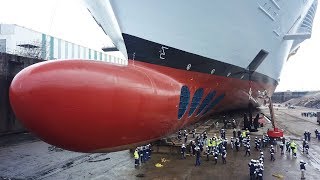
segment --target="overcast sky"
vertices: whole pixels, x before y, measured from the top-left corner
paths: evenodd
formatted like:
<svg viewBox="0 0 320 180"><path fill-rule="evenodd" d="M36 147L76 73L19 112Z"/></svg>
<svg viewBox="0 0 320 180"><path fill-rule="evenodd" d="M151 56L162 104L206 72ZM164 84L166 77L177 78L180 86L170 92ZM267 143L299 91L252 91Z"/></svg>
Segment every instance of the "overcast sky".
<svg viewBox="0 0 320 180"><path fill-rule="evenodd" d="M93 19L83 5L80 0L0 0L0 23L13 23L42 32L82 45L98 50L100 50L102 46L111 46L110 40L101 30L96 24ZM296 55L290 58L288 62L285 65L281 74L279 86L277 87L276 91L292 90L294 91L301 90L320 90L320 64L319 53L316 51L320 51L320 13L317 13L314 23L312 38L304 42Z"/></svg>

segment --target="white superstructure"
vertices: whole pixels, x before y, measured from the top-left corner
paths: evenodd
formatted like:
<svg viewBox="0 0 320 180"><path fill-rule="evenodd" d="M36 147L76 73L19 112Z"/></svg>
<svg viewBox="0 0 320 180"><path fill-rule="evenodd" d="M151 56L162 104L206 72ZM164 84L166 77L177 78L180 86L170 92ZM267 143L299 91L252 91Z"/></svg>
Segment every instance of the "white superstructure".
<svg viewBox="0 0 320 180"><path fill-rule="evenodd" d="M238 66L246 69L260 50L265 50L268 54L256 71L272 78L278 80L283 65L290 53L294 52L301 42L311 36L311 30L317 4L317 0L234 0L214 1L210 0L198 1L170 0L157 1L155 0L142 0L138 1L126 0L98 0L96 1L86 0L90 11L97 21L116 43L115 44L125 55L124 43L121 37L121 33L129 34L144 39L198 55Z"/></svg>

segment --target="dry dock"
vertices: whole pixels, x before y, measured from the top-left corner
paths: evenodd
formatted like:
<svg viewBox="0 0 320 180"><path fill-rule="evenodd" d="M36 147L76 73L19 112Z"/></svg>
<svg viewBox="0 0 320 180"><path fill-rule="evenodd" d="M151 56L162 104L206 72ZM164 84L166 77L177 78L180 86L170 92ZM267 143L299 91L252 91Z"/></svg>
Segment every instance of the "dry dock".
<svg viewBox="0 0 320 180"><path fill-rule="evenodd" d="M254 149L253 140L255 136L259 136L272 126L268 123L266 127L260 128L260 131L251 135L251 149L252 153L250 157L244 157L245 152L242 147L240 152L232 151L229 147L227 157L227 164L222 164L221 158L216 166L212 156L209 162L203 155L200 167L195 167L195 156L189 156L184 160L180 159L180 154L176 154L174 150L169 153L153 153L151 159L137 169L134 168L134 160L132 155L128 150L118 152L102 154L87 154L71 152L64 150L53 148L49 145L27 134L4 136L0 137L0 179L109 179L237 179L242 180L249 179L248 163L252 158L257 160L259 152ZM264 179L277 179L274 175L282 176L285 179L300 179L299 162L301 159L308 163L306 175L307 179L319 179L320 169L320 143L315 139L314 130L320 127L317 123L315 118L302 117L301 112L317 111L318 110L301 108L293 109L288 109L284 107L277 107L275 110L277 124L285 130L285 136L295 140L299 144L298 157L294 159L291 154L286 153L281 156L278 150L275 162L270 162L269 148L264 149L265 157L264 170ZM197 132L207 131L210 137L215 133L219 134L217 128L211 125L220 119L213 119L197 124ZM302 154L301 145L304 130L309 130L312 134L312 138L310 144L310 155ZM174 139L176 135L171 135L174 144L178 147L180 142ZM233 130L228 129L226 137L230 139ZM155 167L155 163L161 163L164 167ZM262 108L261 112L268 113L267 108ZM238 122L243 118L240 116L235 118ZM155 152L157 147L153 147Z"/></svg>

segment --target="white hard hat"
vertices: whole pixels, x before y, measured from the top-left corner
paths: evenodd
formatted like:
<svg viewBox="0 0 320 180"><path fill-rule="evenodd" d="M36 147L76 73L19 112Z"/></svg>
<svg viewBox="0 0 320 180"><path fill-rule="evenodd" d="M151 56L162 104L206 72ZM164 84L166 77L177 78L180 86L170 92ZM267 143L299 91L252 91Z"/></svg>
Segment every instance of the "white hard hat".
<svg viewBox="0 0 320 180"><path fill-rule="evenodd" d="M260 152L261 155L263 155L263 152Z"/></svg>
<svg viewBox="0 0 320 180"><path fill-rule="evenodd" d="M300 163L304 163L304 161L302 160L300 160Z"/></svg>

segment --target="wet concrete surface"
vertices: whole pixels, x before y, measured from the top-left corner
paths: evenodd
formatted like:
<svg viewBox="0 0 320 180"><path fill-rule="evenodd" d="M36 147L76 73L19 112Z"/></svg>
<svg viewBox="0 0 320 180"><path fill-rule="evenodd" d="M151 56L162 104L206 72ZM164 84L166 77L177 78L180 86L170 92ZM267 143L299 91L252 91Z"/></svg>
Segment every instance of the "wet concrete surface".
<svg viewBox="0 0 320 180"><path fill-rule="evenodd" d="M259 137L271 127L271 123L251 135L251 149L252 153L250 157L244 157L245 152L243 148L238 152L232 151L229 147L227 151L227 164L223 164L220 157L217 165L214 164L213 157L210 157L210 161L206 161L206 156L201 157L201 167L195 167L195 156L189 156L185 159L181 159L179 154L175 154L153 153L151 159L137 169L134 168L134 160L132 154L128 150L119 152L109 153L89 154L72 152L53 147L31 136L28 138L16 138L0 137L0 179L107 179L202 179L237 179L241 180L249 179L248 162L252 159L257 159L260 153L254 149L253 138L258 135ZM296 109L277 108L275 111L277 123L279 127L285 129L285 136L294 140L299 144L298 157L294 158L288 153L281 155L278 148L275 162L270 161L269 148L264 149L265 158L264 169L264 179L277 179L274 174L281 175L286 179L300 179L299 162L301 159L308 163L306 174L307 179L319 179L320 171L320 143L314 138L314 130L319 127L314 119L310 118L301 117L301 111L311 111L313 110L300 108ZM306 129L311 131L313 137L310 143L310 151L309 155L303 154L301 148L303 133ZM217 127L208 131L209 137L215 133L219 134ZM230 139L232 133L230 128L227 132L227 138ZM163 167L155 167L155 163L161 163ZM268 109L262 108L262 112L268 113ZM237 120L241 120L240 116Z"/></svg>

